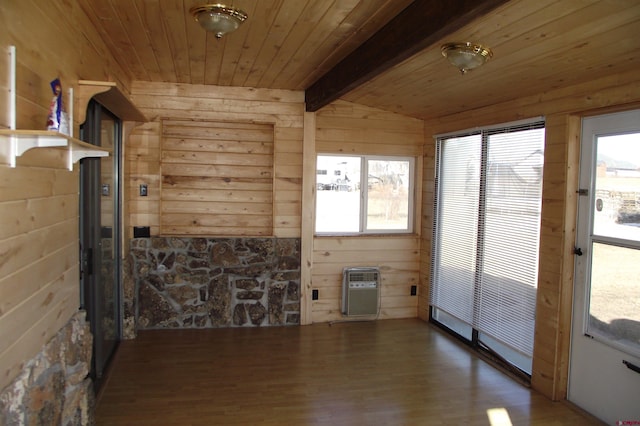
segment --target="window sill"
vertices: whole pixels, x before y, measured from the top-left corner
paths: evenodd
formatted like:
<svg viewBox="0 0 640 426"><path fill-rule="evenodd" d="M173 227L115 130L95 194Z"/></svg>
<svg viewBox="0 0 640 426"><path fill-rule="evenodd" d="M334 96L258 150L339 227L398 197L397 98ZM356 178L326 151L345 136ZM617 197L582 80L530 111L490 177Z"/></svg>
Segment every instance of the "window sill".
<svg viewBox="0 0 640 426"><path fill-rule="evenodd" d="M414 232L409 232L405 233L369 233L365 234L355 233L330 233L314 234L314 238L419 238L421 235Z"/></svg>

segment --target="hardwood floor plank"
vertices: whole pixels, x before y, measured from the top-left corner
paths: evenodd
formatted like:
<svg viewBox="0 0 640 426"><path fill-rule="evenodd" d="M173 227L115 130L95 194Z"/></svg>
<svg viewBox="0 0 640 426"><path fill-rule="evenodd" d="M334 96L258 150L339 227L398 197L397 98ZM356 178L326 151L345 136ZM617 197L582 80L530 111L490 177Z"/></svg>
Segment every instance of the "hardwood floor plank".
<svg viewBox="0 0 640 426"><path fill-rule="evenodd" d="M97 425L381 425L449 425L453 424L490 425L489 415L494 409L504 418L505 412L513 425L595 425L600 423L567 403L555 403L515 381L436 329L417 319L312 325L300 327L244 328L194 330L152 330L140 332L136 340L122 342L114 361L109 378L97 402Z"/></svg>

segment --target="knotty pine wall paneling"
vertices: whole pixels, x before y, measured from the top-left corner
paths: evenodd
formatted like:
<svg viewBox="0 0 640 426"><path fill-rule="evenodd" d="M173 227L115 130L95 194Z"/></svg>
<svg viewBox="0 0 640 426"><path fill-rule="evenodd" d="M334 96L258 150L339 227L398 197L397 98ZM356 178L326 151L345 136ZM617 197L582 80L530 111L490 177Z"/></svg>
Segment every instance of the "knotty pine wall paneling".
<svg viewBox="0 0 640 426"><path fill-rule="evenodd" d="M337 101L316 112L316 154L355 154L412 156L416 158L416 182L414 207L416 211L416 230L414 234L400 235L338 236L319 236L314 238L312 260L312 288L319 290L319 299L312 302L312 322L325 322L343 319L341 308L342 271L347 266L376 266L380 268L382 277L380 319L417 317L418 297L409 295L411 286L420 284L420 248L422 181L422 161L424 138L423 121L343 101Z"/></svg>
<svg viewBox="0 0 640 426"><path fill-rule="evenodd" d="M151 235L160 235L160 188L161 126L161 122L149 122L133 129L128 139L124 155L124 183L125 189L124 202L127 208L127 216L128 226L124 234L125 239L133 238L133 226L149 226ZM147 185L147 196L140 196L140 185Z"/></svg>
<svg viewBox="0 0 640 426"><path fill-rule="evenodd" d="M579 165L580 122L581 116L637 108L640 104L640 83L636 71L607 76L587 82L503 103L494 104L480 109L459 113L425 122L425 152L429 152L437 134L540 116L546 117L546 133L540 247L540 256L532 380L533 387L554 400L566 399L572 302L574 256L572 252L575 239L577 172ZM425 154L424 192L425 196L422 241L422 277L420 292L428 295L429 280L428 269L431 254L433 217L432 172L435 166L434 157ZM428 299L420 298L419 314L422 319L428 315Z"/></svg>
<svg viewBox="0 0 640 426"><path fill-rule="evenodd" d="M67 170L65 162L58 151L41 148L28 151L18 159L17 168L10 168L4 158L0 162L0 303L0 390L9 384L28 361L34 357L79 308L78 195L79 189L77 164L72 172ZM15 45L17 56L17 129L45 130L48 109L52 94L49 82L58 76L61 80L66 102L68 88L77 86L78 79L106 80L110 79L127 89L130 79L118 65L77 3L58 0L45 1L23 0L3 2L0 8L0 90L4 95L8 88L8 46ZM7 95L0 96L0 128L9 128ZM74 133L78 134L79 123L76 118ZM73 112L79 113L77 105Z"/></svg>
<svg viewBox="0 0 640 426"><path fill-rule="evenodd" d="M425 321L429 320L429 306L430 288L429 286L431 274L432 246L432 238L434 227L434 203L436 191L435 184L435 163L436 147L432 137L425 134L425 142L423 160L423 181L422 204L422 239L420 244L421 250L420 282L418 295L419 299L418 308L418 317Z"/></svg>
<svg viewBox="0 0 640 426"><path fill-rule="evenodd" d="M194 153L207 151L204 141L214 144L216 136L195 141L167 134L163 142L163 124L192 122L190 126L218 127L218 132L233 133L233 129L254 127L264 134L271 133L273 142L270 155L263 152L250 153L240 140L235 148L231 137L227 149L241 149L248 157L236 156L236 164L227 171L235 174L241 167L250 168L237 163L253 159L262 163L271 156L271 200L266 194L268 184L264 181L244 182L237 188L250 196L248 189L256 191L253 195L263 201L245 205L245 209L267 209L266 204L271 203L270 211L256 218L262 228L254 232L263 236L269 226L273 236L299 238L301 223L302 147L303 133L304 92L293 91L163 83L133 82L132 87L132 100L151 122L134 130L132 145L128 151L128 176L135 188L142 182L149 184L149 197L140 197L134 190L131 197L130 216L131 226L150 226L152 235L202 233L214 236L231 232L215 226L188 228L184 224L172 229L171 220L200 221L203 213L196 211L178 218L172 216L177 204L165 197L178 197L173 189L181 173L194 177L199 173L186 172L187 157L191 168L204 170L201 177L206 180L206 169L220 168L233 157L230 152L221 156L211 152L207 155L185 156L179 161L175 158L182 156L175 147L191 145ZM233 179L222 171L211 176ZM173 172L179 163L182 171ZM271 223L263 222L269 215ZM196 196L193 190L190 196Z"/></svg>
<svg viewBox="0 0 640 426"><path fill-rule="evenodd" d="M273 166L274 162L273 147L273 124L237 123L167 119L162 122L163 129L161 167L162 173L161 208L161 235L257 236L273 236Z"/></svg>
<svg viewBox="0 0 640 426"><path fill-rule="evenodd" d="M303 162L302 199L301 234L301 250L300 321L301 325L307 325L313 323L313 302L312 298L313 280L312 275L313 267L314 226L315 208L315 198L317 190L316 179L316 112L304 112Z"/></svg>

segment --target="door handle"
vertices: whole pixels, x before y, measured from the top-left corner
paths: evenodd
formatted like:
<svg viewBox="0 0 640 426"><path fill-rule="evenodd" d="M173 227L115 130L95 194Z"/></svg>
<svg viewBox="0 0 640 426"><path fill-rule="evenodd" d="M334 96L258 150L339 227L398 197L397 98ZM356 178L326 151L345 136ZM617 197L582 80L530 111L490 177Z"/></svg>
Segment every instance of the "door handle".
<svg viewBox="0 0 640 426"><path fill-rule="evenodd" d="M578 256L582 256L583 254L582 249L578 247L574 247L574 251L573 253Z"/></svg>
<svg viewBox="0 0 640 426"><path fill-rule="evenodd" d="M628 368L635 372L640 374L640 367L626 360L623 360L622 363L628 367L626 368Z"/></svg>
<svg viewBox="0 0 640 426"><path fill-rule="evenodd" d="M84 250L83 254L82 271L84 274L88 275L92 275L93 273L93 250L94 249L91 248Z"/></svg>

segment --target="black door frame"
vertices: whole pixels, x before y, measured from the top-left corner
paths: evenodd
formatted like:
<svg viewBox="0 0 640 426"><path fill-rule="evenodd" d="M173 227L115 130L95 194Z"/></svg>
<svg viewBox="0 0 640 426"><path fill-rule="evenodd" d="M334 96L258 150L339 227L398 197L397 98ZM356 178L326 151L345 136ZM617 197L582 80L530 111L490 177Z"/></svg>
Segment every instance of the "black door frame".
<svg viewBox="0 0 640 426"><path fill-rule="evenodd" d="M97 390L100 386L102 378L122 336L122 321L121 308L122 304L121 239L121 181L120 176L122 163L121 156L122 123L120 119L96 101L91 100L87 108L86 122L80 126L80 138L86 142L97 146L101 145L102 119L107 117L113 120L115 124L112 157L113 161L112 180L105 187L101 181L101 170L102 162L100 158L85 158L80 161L80 246L81 274L80 281L81 309L86 310L93 338L92 363L90 375L93 379ZM103 282L102 239L110 237L113 250L113 265L114 305L115 336L113 341L104 341L103 313L101 307L101 294L99 287ZM107 226L101 225L101 213L102 191L113 191L113 222Z"/></svg>

